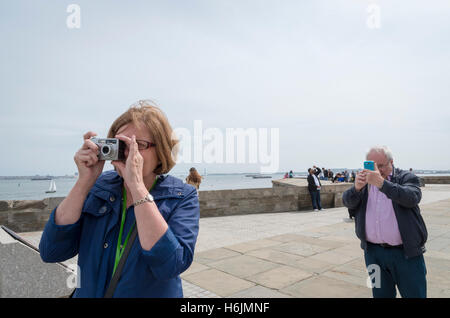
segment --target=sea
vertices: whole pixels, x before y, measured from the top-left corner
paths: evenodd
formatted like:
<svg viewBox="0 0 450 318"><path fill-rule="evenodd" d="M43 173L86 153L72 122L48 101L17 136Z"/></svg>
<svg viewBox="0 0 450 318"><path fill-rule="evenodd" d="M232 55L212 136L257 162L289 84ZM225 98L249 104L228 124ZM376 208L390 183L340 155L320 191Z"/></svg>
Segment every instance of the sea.
<svg viewBox="0 0 450 318"><path fill-rule="evenodd" d="M0 177L0 200L40 200L49 197L63 197L67 195L74 185L77 179L74 177L65 176L67 177L53 177L56 185L56 192L52 193L45 193L50 187L51 180L31 180L31 177L27 178L23 177ZM200 191L236 189L265 188L272 188L272 180L282 179L285 173L280 173L265 175L267 178L253 178L252 176L257 174L247 173L241 173L237 174L210 174L204 175L200 187ZM416 173L420 176L433 175L435 176L446 175L450 176L450 173L437 173ZM300 177L305 178L308 174L294 172L294 177ZM188 175L183 175L171 174L184 181Z"/></svg>
<svg viewBox="0 0 450 318"><path fill-rule="evenodd" d="M7 179L3 177L0 181L0 200L40 200L49 197L62 197L67 196L77 180L75 177L55 177L54 179L56 186L56 192L52 193L45 193L50 187L51 180L31 180L31 178L16 177L18 178L8 177ZM272 188L272 180L283 178L284 173L265 175L269 178L254 178L251 176L256 174L249 174L210 174L203 176L202 182L200 186L200 191L214 190L235 189L260 188ZM172 175L184 181L188 175Z"/></svg>

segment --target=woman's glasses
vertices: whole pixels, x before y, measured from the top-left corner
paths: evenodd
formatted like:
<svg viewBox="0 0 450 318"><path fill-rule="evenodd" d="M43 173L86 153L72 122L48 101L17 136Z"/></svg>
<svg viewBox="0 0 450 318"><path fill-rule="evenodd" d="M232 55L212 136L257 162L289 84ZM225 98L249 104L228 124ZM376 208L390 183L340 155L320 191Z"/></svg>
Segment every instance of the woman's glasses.
<svg viewBox="0 0 450 318"><path fill-rule="evenodd" d="M137 145L139 150L143 150L147 149L151 147L155 147L157 145L155 144L154 143L143 140L136 140Z"/></svg>

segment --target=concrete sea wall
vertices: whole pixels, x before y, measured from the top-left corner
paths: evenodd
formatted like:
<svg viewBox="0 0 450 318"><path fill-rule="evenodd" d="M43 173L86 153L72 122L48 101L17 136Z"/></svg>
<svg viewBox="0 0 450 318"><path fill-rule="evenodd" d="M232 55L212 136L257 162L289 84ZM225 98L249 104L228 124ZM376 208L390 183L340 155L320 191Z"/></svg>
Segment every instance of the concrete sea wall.
<svg viewBox="0 0 450 318"><path fill-rule="evenodd" d="M296 185L281 180L274 180L272 188L204 191L199 191L200 212L202 217L208 217L247 214L299 211L312 211L311 199L307 188L299 179ZM23 232L42 231L52 211L65 197L55 197L42 200L16 200L0 201L0 224L4 225L17 232ZM323 184L321 192L321 200L323 208L342 207L342 193L353 185L350 183ZM426 184L450 184L450 177L443 177L433 176L420 178Z"/></svg>
<svg viewBox="0 0 450 318"><path fill-rule="evenodd" d="M448 176L424 176L419 178L425 183L423 184L450 184L450 177Z"/></svg>
<svg viewBox="0 0 450 318"><path fill-rule="evenodd" d="M293 211L312 210L311 199L306 186L302 187L288 186L284 187L276 185L272 188L245 189L233 190L199 191L199 195L200 211L201 217L208 217L262 213L286 212ZM43 230L51 212L65 197L55 197L42 200L18 200L0 201L0 224L6 226L16 232L26 232L39 231ZM321 196L322 206L325 208L337 207L342 206L342 194L351 184L337 184L335 185L326 185L322 187Z"/></svg>
<svg viewBox="0 0 450 318"><path fill-rule="evenodd" d="M65 197L55 197L53 198L48 198L41 200L16 200L0 201L0 225L4 225L16 232L26 232L39 231L43 230L51 212Z"/></svg>
<svg viewBox="0 0 450 318"><path fill-rule="evenodd" d="M200 191L199 196L201 217L208 217L232 215L264 213L269 213L312 210L311 199L307 187L285 186L274 186L273 188L253 189L224 190L214 191ZM352 185L350 184L323 185L321 192L321 201L324 208L338 207L342 206L342 193Z"/></svg>

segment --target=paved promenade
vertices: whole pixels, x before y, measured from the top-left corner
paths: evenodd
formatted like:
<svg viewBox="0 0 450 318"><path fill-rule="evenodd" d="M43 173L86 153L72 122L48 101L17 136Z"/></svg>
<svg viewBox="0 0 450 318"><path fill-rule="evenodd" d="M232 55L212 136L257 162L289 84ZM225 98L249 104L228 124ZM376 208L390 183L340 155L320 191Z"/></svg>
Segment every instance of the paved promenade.
<svg viewBox="0 0 450 318"><path fill-rule="evenodd" d="M205 218L200 219L200 230L194 260L190 268L182 276L185 297L371 297L371 290L366 287L367 276L362 251L354 232L354 223L345 221L348 217L347 208L336 208L318 212L292 212ZM425 259L427 269L428 297L450 297L450 185L427 185L423 190L423 198L420 206L429 234ZM41 232L23 233L30 240L38 242Z"/></svg>

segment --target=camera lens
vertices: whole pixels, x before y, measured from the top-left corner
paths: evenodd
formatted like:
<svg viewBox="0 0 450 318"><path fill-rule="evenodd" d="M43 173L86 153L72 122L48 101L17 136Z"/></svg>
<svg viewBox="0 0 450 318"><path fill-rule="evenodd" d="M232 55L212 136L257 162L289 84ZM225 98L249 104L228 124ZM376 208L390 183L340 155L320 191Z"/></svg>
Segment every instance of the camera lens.
<svg viewBox="0 0 450 318"><path fill-rule="evenodd" d="M110 146L106 145L105 144L102 148L102 150L101 150L103 155L108 155L110 151Z"/></svg>

